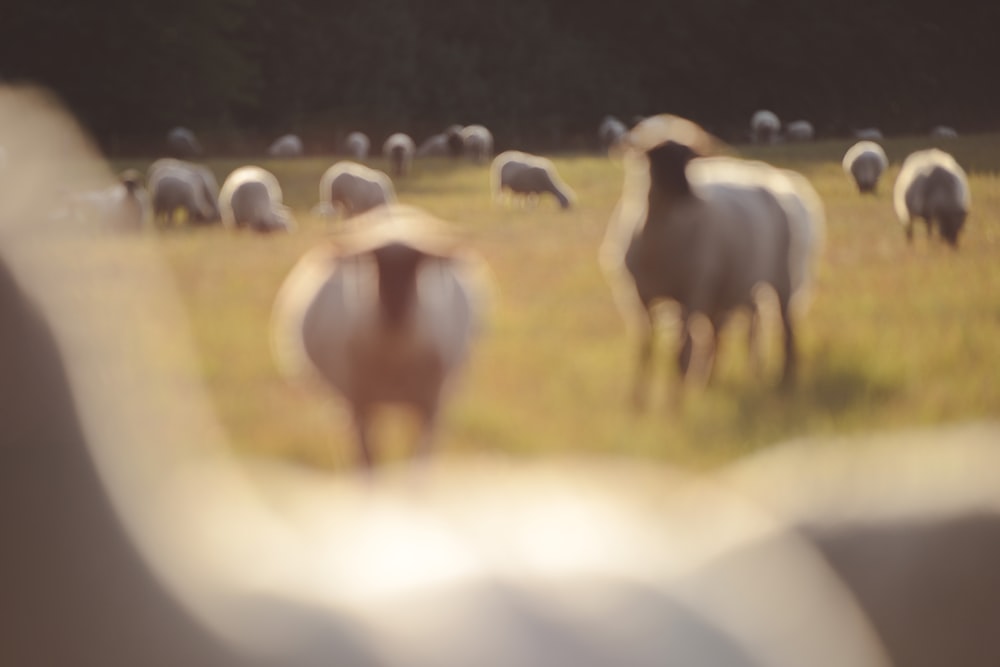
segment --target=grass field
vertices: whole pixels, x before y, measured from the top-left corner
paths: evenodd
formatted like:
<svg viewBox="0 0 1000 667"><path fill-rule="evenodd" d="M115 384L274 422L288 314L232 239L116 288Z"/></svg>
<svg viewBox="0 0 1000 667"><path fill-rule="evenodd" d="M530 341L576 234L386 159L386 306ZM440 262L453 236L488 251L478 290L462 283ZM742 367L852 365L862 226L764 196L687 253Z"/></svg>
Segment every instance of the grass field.
<svg viewBox="0 0 1000 667"><path fill-rule="evenodd" d="M487 168L441 160L416 161L413 175L396 181L399 198L454 223L491 266L499 290L489 324L444 415L437 446L443 456L479 452L515 456L600 453L653 458L698 468L714 466L785 439L814 434L849 433L1000 416L1000 134L951 139L946 146L970 173L973 207L957 253L919 234L909 248L892 210L891 188L903 156L930 143L925 139L885 141L892 162L876 197L860 197L839 167L848 140L741 150L742 154L803 171L818 189L827 209L827 241L817 268L810 308L798 322L802 372L795 390L786 394L776 388L779 361L777 327L767 327L768 352L764 379L753 376L746 362L744 321L735 319L725 331L715 376L709 388L689 394L680 408L667 401L667 386L674 378L674 340L667 332L657 350L654 390L647 412L636 416L626 404L635 349L597 264L597 250L621 188L622 168L605 158L585 155L556 157L554 162L579 197L577 209L563 212L550 199L529 210L491 206ZM347 417L334 395L285 382L270 357L267 326L276 289L299 256L335 229L307 213L316 202L319 177L334 157L257 162L276 173L301 224L296 234L266 237L214 229L179 229L159 233L163 249L189 311L207 383L234 446L244 453L285 458L333 470L352 464L355 454ZM375 434L384 458L406 456L414 424L400 412L378 423ZM240 163L220 159L208 163L220 179ZM144 168L148 161L127 161L114 166Z"/></svg>

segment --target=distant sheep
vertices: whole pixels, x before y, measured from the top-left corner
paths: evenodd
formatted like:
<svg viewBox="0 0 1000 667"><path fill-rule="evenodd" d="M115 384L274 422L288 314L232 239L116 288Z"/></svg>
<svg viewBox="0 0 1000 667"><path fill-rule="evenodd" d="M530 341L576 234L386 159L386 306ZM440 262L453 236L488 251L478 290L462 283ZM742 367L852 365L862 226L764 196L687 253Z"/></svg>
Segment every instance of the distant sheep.
<svg viewBox="0 0 1000 667"><path fill-rule="evenodd" d="M335 208L339 208L344 217L352 217L366 212L378 206L395 203L396 197L391 179L383 172L353 162L341 161L328 168L321 179L319 188L320 209L332 213Z"/></svg>
<svg viewBox="0 0 1000 667"><path fill-rule="evenodd" d="M499 201L504 191L509 191L512 195L535 196L547 193L551 194L556 198L563 209L569 208L575 199L575 194L560 178L552 162L545 158L518 151L507 151L495 157L491 169L491 184L494 201Z"/></svg>
<svg viewBox="0 0 1000 667"><path fill-rule="evenodd" d="M393 176L398 177L408 175L415 152L415 145L412 139L407 135L403 133L396 133L389 136L384 143L383 148L383 155L390 162L390 166Z"/></svg>
<svg viewBox="0 0 1000 667"><path fill-rule="evenodd" d="M448 137L445 133L440 133L431 136L421 143L414 154L418 157L430 157L447 156L450 152L449 150Z"/></svg>
<svg viewBox="0 0 1000 667"><path fill-rule="evenodd" d="M888 165L888 159L884 150L880 145L872 141L860 141L849 148L844 157L842 163L843 169L848 176L853 179L861 193L875 193L878 181Z"/></svg>
<svg viewBox="0 0 1000 667"><path fill-rule="evenodd" d="M801 142L812 141L815 136L815 131L812 123L806 120L798 120L787 123L785 134L786 138L790 141L797 142Z"/></svg>
<svg viewBox="0 0 1000 667"><path fill-rule="evenodd" d="M396 206L376 209L358 220L358 231L303 257L285 281L276 300L272 327L275 353L281 367L295 376L310 368L347 401L352 413L361 462L368 469L376 463L369 437L369 426L373 410L385 403L402 404L415 410L422 419L422 431L416 450L420 457L429 457L440 406L452 378L465 359L479 325L483 293L477 277L477 260L461 249L444 225L429 215L411 207Z"/></svg>
<svg viewBox="0 0 1000 667"><path fill-rule="evenodd" d="M142 177L139 172L130 169L121 173L118 183L107 188L80 193L71 196L69 200L70 212L76 219L106 225L112 229L123 231L139 231L145 227L152 213L148 194L142 184Z"/></svg>
<svg viewBox="0 0 1000 667"><path fill-rule="evenodd" d="M464 144L466 155L478 163L483 163L492 158L494 142L492 133L482 125L470 125L462 129L461 134Z"/></svg>
<svg viewBox="0 0 1000 667"><path fill-rule="evenodd" d="M853 133L854 137L859 140L880 141L884 139L883 133L877 128L872 127L856 130Z"/></svg>
<svg viewBox="0 0 1000 667"><path fill-rule="evenodd" d="M286 134L275 140L268 149L268 155L275 157L301 157L304 153L304 148L302 140L296 135L292 134Z"/></svg>
<svg viewBox="0 0 1000 667"><path fill-rule="evenodd" d="M219 206L223 223L226 227L237 228L245 227L257 232L292 231L296 225L287 207L282 204L282 192L277 178L268 171L256 166L244 166L236 169L224 181L219 197Z"/></svg>
<svg viewBox="0 0 1000 667"><path fill-rule="evenodd" d="M642 329L638 369L632 396L637 406L643 404L653 344L654 306L661 300L675 301L680 309L681 339L678 362L682 379L688 378L696 352L692 317L698 313L710 324L697 360L706 378L711 367L718 333L734 310L745 307L751 312L751 349L756 332L756 292L760 284L769 285L775 292L783 325L785 361L782 380L786 385L794 379L797 363L791 305L808 281L811 261L822 234L823 210L817 193L802 175L761 163L728 158L699 158L715 149L716 141L695 123L666 114L647 119L626 135L626 179L622 197L601 250L601 261L613 284L626 314L638 314Z"/></svg>
<svg viewBox="0 0 1000 667"><path fill-rule="evenodd" d="M154 217L159 220L165 217L172 222L175 212L182 208L186 213L188 220L196 224L204 224L221 221L221 216L217 204L219 189L217 181L213 173L204 166L169 158L162 158L151 164L147 171L147 183L153 202Z"/></svg>
<svg viewBox="0 0 1000 667"><path fill-rule="evenodd" d="M167 133L167 143L171 153L178 157L185 158L196 157L202 155L203 151L202 147L195 135L190 129L183 127L174 127Z"/></svg>
<svg viewBox="0 0 1000 667"><path fill-rule="evenodd" d="M965 223L971 204L970 192L966 173L950 154L937 149L929 149L911 153L903 163L894 187L894 206L898 217L904 227L908 241L913 240L913 218L922 218L926 225L928 236L932 236L935 226L942 238L953 247L957 247L959 234Z"/></svg>
<svg viewBox="0 0 1000 667"><path fill-rule="evenodd" d="M598 138L601 149L607 150L617 145L620 140L627 134L628 130L624 123L614 116L608 115L601 122L598 129Z"/></svg>
<svg viewBox="0 0 1000 667"><path fill-rule="evenodd" d="M344 144L345 153L355 160L362 160L367 159L370 149L370 141L367 135L361 132L355 131L347 135Z"/></svg>
<svg viewBox="0 0 1000 667"><path fill-rule="evenodd" d="M957 132L953 127L939 125L934 127L930 132L930 137L937 139L950 139L959 137Z"/></svg>
<svg viewBox="0 0 1000 667"><path fill-rule="evenodd" d="M779 117L774 113L768 110L758 110L752 115L750 124L751 130L751 139L753 143L762 144L768 144L776 142L779 137L781 129L781 123Z"/></svg>

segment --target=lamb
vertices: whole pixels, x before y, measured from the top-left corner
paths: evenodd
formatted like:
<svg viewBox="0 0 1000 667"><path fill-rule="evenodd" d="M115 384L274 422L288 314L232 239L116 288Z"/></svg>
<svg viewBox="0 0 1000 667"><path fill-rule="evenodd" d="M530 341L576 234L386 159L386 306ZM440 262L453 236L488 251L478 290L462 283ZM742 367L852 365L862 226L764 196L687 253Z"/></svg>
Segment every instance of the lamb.
<svg viewBox="0 0 1000 667"><path fill-rule="evenodd" d="M396 133L389 136L383 144L383 155L390 162L390 166L393 176L399 177L407 175L410 169L415 151L415 145L412 139L407 135L403 133Z"/></svg>
<svg viewBox="0 0 1000 667"><path fill-rule="evenodd" d="M609 150L617 145L621 138L627 134L628 130L624 123L614 116L609 115L604 117L599 126L598 131L598 138L601 149Z"/></svg>
<svg viewBox="0 0 1000 667"><path fill-rule="evenodd" d="M937 139L952 139L958 137L958 133L954 128L947 126L940 125L934 127L930 132L930 137Z"/></svg>
<svg viewBox="0 0 1000 667"><path fill-rule="evenodd" d="M859 140L876 141L880 141L884 139L883 133L878 128L872 127L855 130L853 133L854 137Z"/></svg>
<svg viewBox="0 0 1000 667"><path fill-rule="evenodd" d="M938 149L928 149L912 153L904 161L896 180L894 188L894 205L896 213L905 231L908 241L913 242L913 218L922 218L926 225L928 236L932 236L935 226L943 239L953 247L957 247L959 234L964 226L971 204L970 192L966 173L950 154Z"/></svg>
<svg viewBox="0 0 1000 667"><path fill-rule="evenodd" d="M422 418L422 431L416 450L422 459L430 455L436 419L450 381L465 359L479 324L482 287L477 281L478 261L462 249L443 224L417 208L393 206L374 210L356 222L358 231L339 240L335 246L318 248L302 258L285 281L275 302L273 324L276 357L283 369L295 375L310 367L347 401L351 408L362 465L369 470L376 462L368 435L372 410L384 403L401 403L415 410Z"/></svg>
<svg viewBox="0 0 1000 667"><path fill-rule="evenodd" d="M563 209L569 208L575 199L575 194L561 179L551 161L545 158L518 151L507 151L495 157L491 169L491 182L494 201L499 201L504 190L508 191L513 195L522 195L532 197L546 193L552 194L556 198Z"/></svg>
<svg viewBox="0 0 1000 667"><path fill-rule="evenodd" d="M321 179L319 188L320 208L331 213L338 206L345 218L359 215L381 205L395 203L396 197L392 181L385 173L353 162L341 161L328 168Z"/></svg>
<svg viewBox="0 0 1000 667"><path fill-rule="evenodd" d="M815 132L813 124L806 120L798 120L787 123L785 134L788 141L801 142L814 140Z"/></svg>
<svg viewBox="0 0 1000 667"><path fill-rule="evenodd" d="M174 155L181 158L187 158L199 156L203 154L203 150L201 145L194 133L190 129L183 127L174 127L167 134L167 143L169 148Z"/></svg>
<svg viewBox="0 0 1000 667"><path fill-rule="evenodd" d="M769 144L777 141L781 130L781 123L779 117L774 113L768 110L758 110L751 116L751 140L755 143L759 144L764 143Z"/></svg>
<svg viewBox="0 0 1000 667"><path fill-rule="evenodd" d="M492 157L494 142L492 133L485 127L481 125L469 125L462 129L461 134L464 144L465 154L478 163L484 163Z"/></svg>
<svg viewBox="0 0 1000 667"><path fill-rule="evenodd" d="M751 349L756 335L756 294L759 284L769 285L776 295L784 332L783 386L793 381L797 363L791 305L807 284L811 261L822 235L823 209L817 193L802 175L760 163L728 158L699 158L715 150L716 140L693 122L667 114L647 119L626 135L626 177L624 191L600 252L601 261L625 316L637 314L641 330L638 365L632 399L638 408L643 404L653 342L654 306L663 299L676 301L680 310L681 344L677 359L682 381L688 378L694 355L693 317L702 316L711 327L700 342L705 349L697 356L698 366L708 377L719 331L733 311L745 306L751 313Z"/></svg>
<svg viewBox="0 0 1000 667"><path fill-rule="evenodd" d="M287 207L282 204L282 192L276 177L268 171L256 166L243 166L235 170L225 179L218 199L223 225L232 228L246 227L257 232L290 231L295 230L296 224Z"/></svg>
<svg viewBox="0 0 1000 667"><path fill-rule="evenodd" d="M355 160L363 160L367 158L370 150L370 141L367 135L358 131L354 131L347 135L344 141L344 148L346 154Z"/></svg>
<svg viewBox="0 0 1000 667"><path fill-rule="evenodd" d="M286 134L275 140L268 149L268 154L273 157L301 157L304 153L304 147L301 138L294 134Z"/></svg>
<svg viewBox="0 0 1000 667"><path fill-rule="evenodd" d="M186 213L187 219L196 224L205 224L221 221L221 216L217 204L219 189L215 176L207 167L171 158L162 158L152 163L147 171L147 183L153 199L153 214L156 219L166 218L172 221L177 210L182 208Z"/></svg>
<svg viewBox="0 0 1000 667"><path fill-rule="evenodd" d="M872 141L860 141L850 147L843 158L842 165L846 174L855 181L860 193L876 193L877 184L882 174L888 166L888 159L884 150L880 145Z"/></svg>

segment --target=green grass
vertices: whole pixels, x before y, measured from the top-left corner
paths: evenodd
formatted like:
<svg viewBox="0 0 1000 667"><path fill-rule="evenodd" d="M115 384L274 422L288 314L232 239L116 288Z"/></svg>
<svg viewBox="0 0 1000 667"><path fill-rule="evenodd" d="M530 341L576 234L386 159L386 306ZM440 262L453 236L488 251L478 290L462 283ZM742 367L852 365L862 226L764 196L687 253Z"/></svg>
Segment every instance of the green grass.
<svg viewBox="0 0 1000 667"><path fill-rule="evenodd" d="M628 334L596 262L597 249L621 187L622 168L603 157L558 156L554 163L579 196L578 209L564 213L550 199L528 210L496 208L490 204L488 169L444 160L416 161L413 176L396 180L399 198L454 223L490 264L500 291L488 325L445 413L436 447L445 455L482 452L515 456L592 453L647 457L693 467L715 466L783 439L810 434L848 433L998 416L1000 404L1000 134L949 140L947 147L970 172L973 207L958 253L926 240L921 232L909 248L892 210L891 188L903 156L929 141L905 138L884 143L893 163L874 197L860 197L839 168L848 140L748 149L742 154L800 170L810 178L827 206L827 242L817 269L811 305L798 322L802 372L795 390L786 394L775 389L780 358L776 327L770 325L764 378L753 376L746 362L745 321L737 319L725 330L715 375L708 389L689 393L681 407L668 401L668 386L674 379L673 340L665 333L658 350L649 410L638 416L627 407L635 344ZM318 178L333 158L260 161L277 175L302 226L295 235L263 237L217 229L174 230L158 235L189 311L208 386L235 447L246 453L286 458L334 470L348 465L355 458L350 428L336 397L285 383L269 355L267 324L276 290L298 257L332 232L330 226L307 215L317 199ZM375 434L387 459L405 457L414 428L411 419L382 420ZM238 163L222 160L209 163L221 180ZM145 167L143 160L117 166Z"/></svg>

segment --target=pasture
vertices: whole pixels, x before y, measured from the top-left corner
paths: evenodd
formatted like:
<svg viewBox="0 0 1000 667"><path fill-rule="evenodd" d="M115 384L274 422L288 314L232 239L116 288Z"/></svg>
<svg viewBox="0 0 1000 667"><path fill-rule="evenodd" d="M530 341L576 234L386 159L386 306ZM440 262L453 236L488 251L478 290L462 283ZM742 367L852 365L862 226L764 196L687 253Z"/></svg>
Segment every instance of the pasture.
<svg viewBox="0 0 1000 667"><path fill-rule="evenodd" d="M865 432L1000 416L1000 135L979 135L937 142L956 157L970 175L973 208L956 253L936 240L928 244L922 224L909 247L892 209L892 183L907 152L932 144L925 137L884 141L891 163L875 197L859 195L839 165L850 140L734 149L737 153L801 171L813 182L827 209L826 243L817 265L809 307L798 319L800 375L793 391L778 390L779 328L769 319L764 329L767 351L763 377L757 378L746 363L746 320L735 319L726 327L711 386L687 393L681 406L669 399L675 376L673 332L665 329L656 351L653 390L645 413L635 414L628 403L636 349L597 262L597 251L623 182L621 165L597 155L552 156L561 176L577 192L577 207L563 212L550 197L527 209L494 206L490 199L488 167L441 159L416 159L410 176L394 180L399 199L452 222L491 266L497 289L489 321L444 413L436 445L439 456L486 454L527 458L569 453L651 458L695 468L713 467L776 442L805 435ZM206 163L221 181L235 166L254 162L276 174L301 226L295 234L263 236L218 228L165 230L156 233L187 309L207 385L234 447L242 453L287 459L330 470L341 470L356 460L350 423L337 397L317 386L289 384L277 371L269 351L268 324L276 290L299 256L337 230L337 224L310 217L321 173L337 158L309 157L303 159L215 160ZM374 437L383 460L407 456L414 434L410 420L397 414L377 422ZM113 166L145 168L149 161L128 160ZM375 158L367 163L385 171L385 162Z"/></svg>

